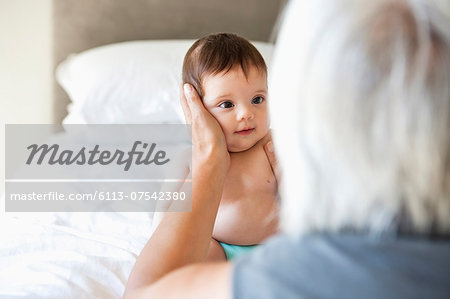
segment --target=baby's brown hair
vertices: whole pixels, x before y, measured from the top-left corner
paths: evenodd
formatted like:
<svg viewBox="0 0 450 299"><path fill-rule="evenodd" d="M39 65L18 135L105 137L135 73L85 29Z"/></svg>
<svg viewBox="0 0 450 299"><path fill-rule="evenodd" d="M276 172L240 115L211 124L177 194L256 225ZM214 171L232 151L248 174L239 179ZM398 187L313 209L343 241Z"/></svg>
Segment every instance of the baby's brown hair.
<svg viewBox="0 0 450 299"><path fill-rule="evenodd" d="M204 96L202 85L203 77L209 75L216 75L224 71L227 72L234 67L240 66L246 78L251 67L255 67L260 71L267 75L267 67L262 56L256 48L246 39L235 34L229 33L217 33L208 35L196 41L190 48L186 54L184 59L182 71L182 77L183 83L188 83L194 86L201 98Z"/></svg>

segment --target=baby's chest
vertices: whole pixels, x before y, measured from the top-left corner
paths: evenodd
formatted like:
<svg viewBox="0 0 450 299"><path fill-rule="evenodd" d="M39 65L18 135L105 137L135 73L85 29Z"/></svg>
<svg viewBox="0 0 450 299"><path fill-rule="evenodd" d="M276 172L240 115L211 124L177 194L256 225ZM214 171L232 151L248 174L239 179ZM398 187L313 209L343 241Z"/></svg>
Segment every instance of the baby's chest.
<svg viewBox="0 0 450 299"><path fill-rule="evenodd" d="M270 164L262 147L249 152L232 154L231 155L231 162L229 171L225 183L223 197L236 199L244 196L247 197L258 197L262 194L269 195L276 194L276 181L271 168Z"/></svg>

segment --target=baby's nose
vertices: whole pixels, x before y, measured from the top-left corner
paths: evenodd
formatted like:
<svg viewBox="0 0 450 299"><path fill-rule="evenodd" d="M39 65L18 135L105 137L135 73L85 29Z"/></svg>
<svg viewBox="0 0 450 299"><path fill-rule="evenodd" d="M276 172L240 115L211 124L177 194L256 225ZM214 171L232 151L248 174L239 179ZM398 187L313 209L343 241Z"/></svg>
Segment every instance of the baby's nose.
<svg viewBox="0 0 450 299"><path fill-rule="evenodd" d="M238 120L251 119L255 118L254 117L254 114L251 108L250 107L242 106L244 107L240 107L238 113Z"/></svg>

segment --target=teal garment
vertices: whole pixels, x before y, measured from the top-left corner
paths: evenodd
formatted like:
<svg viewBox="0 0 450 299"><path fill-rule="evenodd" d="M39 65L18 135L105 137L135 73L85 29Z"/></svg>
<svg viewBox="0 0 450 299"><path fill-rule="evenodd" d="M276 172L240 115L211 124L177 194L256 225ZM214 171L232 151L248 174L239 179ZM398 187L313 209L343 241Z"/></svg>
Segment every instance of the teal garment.
<svg viewBox="0 0 450 299"><path fill-rule="evenodd" d="M222 247L224 250L227 260L231 260L253 249L259 245L246 245L248 246L240 245L235 245L219 242Z"/></svg>

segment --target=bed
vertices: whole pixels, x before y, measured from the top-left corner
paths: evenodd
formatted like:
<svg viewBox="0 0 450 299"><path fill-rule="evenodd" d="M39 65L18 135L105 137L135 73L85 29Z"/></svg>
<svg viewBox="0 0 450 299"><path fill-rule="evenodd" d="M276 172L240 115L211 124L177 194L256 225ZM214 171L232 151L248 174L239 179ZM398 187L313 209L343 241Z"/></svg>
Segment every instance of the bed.
<svg viewBox="0 0 450 299"><path fill-rule="evenodd" d="M274 34L278 15L285 1L265 0L226 1L174 0L97 1L81 0L53 0L53 56L55 75L53 119L55 123L70 124L183 124L183 115L178 103L178 97L182 58L194 39L211 32L235 32L253 41L269 63L273 48ZM128 276L140 251L152 233L153 213L141 212L60 212L0 213L0 298L121 298Z"/></svg>

